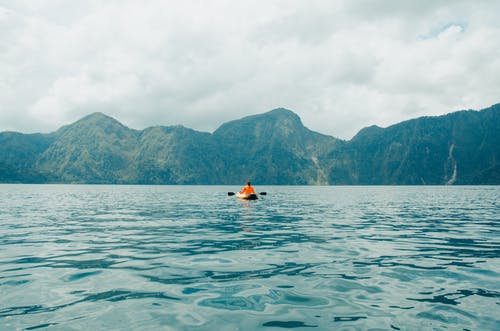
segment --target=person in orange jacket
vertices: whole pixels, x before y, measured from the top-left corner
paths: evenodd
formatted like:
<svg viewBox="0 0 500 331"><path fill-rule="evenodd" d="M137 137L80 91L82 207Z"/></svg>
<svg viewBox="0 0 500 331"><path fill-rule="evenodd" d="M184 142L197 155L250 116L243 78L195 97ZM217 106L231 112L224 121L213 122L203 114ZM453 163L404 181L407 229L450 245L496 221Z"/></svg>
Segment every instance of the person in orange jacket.
<svg viewBox="0 0 500 331"><path fill-rule="evenodd" d="M256 192L255 192L253 187L252 187L250 182L247 182L247 185L243 187L241 191L239 192L242 194L256 194Z"/></svg>

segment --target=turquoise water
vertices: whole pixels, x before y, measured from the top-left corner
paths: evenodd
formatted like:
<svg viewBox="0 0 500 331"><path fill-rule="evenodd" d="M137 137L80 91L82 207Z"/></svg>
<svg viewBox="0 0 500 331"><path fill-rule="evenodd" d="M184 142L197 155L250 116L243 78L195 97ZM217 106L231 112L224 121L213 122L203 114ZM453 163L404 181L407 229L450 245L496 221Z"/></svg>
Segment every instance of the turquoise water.
<svg viewBox="0 0 500 331"><path fill-rule="evenodd" d="M76 185L0 185L0 330L275 330L493 330L500 330L500 187L257 187L257 191L267 191L268 195L257 201L241 201L226 194L240 188L229 186L106 186Z"/></svg>

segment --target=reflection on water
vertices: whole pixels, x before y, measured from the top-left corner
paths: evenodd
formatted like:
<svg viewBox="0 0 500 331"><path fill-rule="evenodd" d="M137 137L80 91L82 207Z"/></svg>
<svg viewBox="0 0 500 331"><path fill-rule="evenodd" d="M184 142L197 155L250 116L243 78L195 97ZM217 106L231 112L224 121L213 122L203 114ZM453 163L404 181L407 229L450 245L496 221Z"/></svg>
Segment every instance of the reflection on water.
<svg viewBox="0 0 500 331"><path fill-rule="evenodd" d="M0 329L50 329L225 330L332 329L363 330L374 328L389 330L428 329L489 330L500 329L500 284L499 187L264 187L269 194L258 201L241 201L225 193L236 188L219 186L93 186L49 185L0 185Z"/></svg>

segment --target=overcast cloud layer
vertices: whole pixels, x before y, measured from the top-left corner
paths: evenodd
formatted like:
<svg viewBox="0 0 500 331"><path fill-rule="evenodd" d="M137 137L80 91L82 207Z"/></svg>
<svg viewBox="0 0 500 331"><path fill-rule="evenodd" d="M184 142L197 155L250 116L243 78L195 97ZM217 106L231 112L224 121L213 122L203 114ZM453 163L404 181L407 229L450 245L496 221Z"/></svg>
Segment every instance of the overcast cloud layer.
<svg viewBox="0 0 500 331"><path fill-rule="evenodd" d="M179 124L199 130L212 131L224 122L281 107L295 111L310 129L342 138L350 138L362 127L373 124L385 126L407 119L425 115L436 115L462 109L480 109L500 102L500 1L446 1L430 0L408 1L391 0L383 1L233 1L130 1L0 0L0 131L49 132L95 111L101 111L136 129L157 125Z"/></svg>

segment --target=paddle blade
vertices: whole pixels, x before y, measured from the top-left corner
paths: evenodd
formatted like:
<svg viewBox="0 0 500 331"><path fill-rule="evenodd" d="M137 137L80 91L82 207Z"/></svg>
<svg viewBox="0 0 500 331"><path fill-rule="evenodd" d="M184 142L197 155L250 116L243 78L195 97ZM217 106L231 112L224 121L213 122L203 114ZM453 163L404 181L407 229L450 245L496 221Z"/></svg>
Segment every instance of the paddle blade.
<svg viewBox="0 0 500 331"><path fill-rule="evenodd" d="M267 195L267 192L261 192L258 194L263 195Z"/></svg>
<svg viewBox="0 0 500 331"><path fill-rule="evenodd" d="M227 194L228 196L232 196L236 194L233 192L228 192Z"/></svg>

